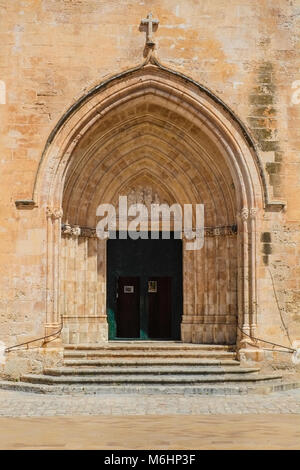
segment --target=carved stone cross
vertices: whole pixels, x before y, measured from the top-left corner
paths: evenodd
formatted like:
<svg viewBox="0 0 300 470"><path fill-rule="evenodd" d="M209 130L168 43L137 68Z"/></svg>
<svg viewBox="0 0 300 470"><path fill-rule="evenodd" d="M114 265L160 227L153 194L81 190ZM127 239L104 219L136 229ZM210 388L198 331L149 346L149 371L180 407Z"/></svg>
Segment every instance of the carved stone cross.
<svg viewBox="0 0 300 470"><path fill-rule="evenodd" d="M147 16L147 18L142 20L141 19L141 24L144 25L146 25L146 45L150 47L154 46L155 44L152 34L153 34L153 26L157 26L159 24L159 20L155 19L153 19L151 11Z"/></svg>

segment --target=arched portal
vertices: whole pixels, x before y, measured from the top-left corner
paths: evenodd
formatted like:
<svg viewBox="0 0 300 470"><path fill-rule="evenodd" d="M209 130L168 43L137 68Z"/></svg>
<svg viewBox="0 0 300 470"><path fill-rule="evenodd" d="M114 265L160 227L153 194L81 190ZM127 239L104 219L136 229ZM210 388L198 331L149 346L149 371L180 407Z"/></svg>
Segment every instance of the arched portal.
<svg viewBox="0 0 300 470"><path fill-rule="evenodd" d="M157 65L149 64L115 77L96 87L68 111L49 138L39 170L34 193L35 200L47 209L48 271L46 324L50 332L59 323L62 315L64 322L63 338L66 343L107 341L106 282L106 241L98 239L95 232L97 222L96 209L100 203L115 203L120 195L126 195L136 201L150 203L154 201L184 204L204 203L206 229L204 247L196 251L183 250L183 299L181 329L181 339L186 342L232 344L237 341L237 323L246 334L253 334L256 326L256 274L255 269L256 215L267 200L260 164L250 137L239 121L229 109L204 88L188 79Z"/></svg>

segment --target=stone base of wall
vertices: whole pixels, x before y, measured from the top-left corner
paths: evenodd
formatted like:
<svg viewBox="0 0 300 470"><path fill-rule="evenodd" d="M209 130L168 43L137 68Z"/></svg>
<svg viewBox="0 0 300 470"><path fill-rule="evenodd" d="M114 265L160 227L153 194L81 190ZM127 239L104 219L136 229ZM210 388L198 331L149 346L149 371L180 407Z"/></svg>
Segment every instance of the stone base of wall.
<svg viewBox="0 0 300 470"><path fill-rule="evenodd" d="M271 350L251 348L245 348L239 350L237 355L242 367L260 367L261 370L265 372L273 370L281 370L284 374L293 373L300 373L300 364L295 363L293 354L288 352L271 351Z"/></svg>
<svg viewBox="0 0 300 470"><path fill-rule="evenodd" d="M66 345L69 344L83 344L100 343L104 341L108 341L108 328L107 319L106 315L98 316L71 316L67 315L63 317L62 343Z"/></svg>
<svg viewBox="0 0 300 470"><path fill-rule="evenodd" d="M213 344L236 345L236 325L230 324L220 324L216 323L206 324L187 323L183 322L181 325L181 338L183 342L187 342L201 344Z"/></svg>
<svg viewBox="0 0 300 470"><path fill-rule="evenodd" d="M28 373L34 373L38 374L42 373L44 368L60 366L63 364L63 348L34 348L30 349L14 350L5 355L5 362L0 365L0 376L2 379L15 380L19 380L21 375Z"/></svg>

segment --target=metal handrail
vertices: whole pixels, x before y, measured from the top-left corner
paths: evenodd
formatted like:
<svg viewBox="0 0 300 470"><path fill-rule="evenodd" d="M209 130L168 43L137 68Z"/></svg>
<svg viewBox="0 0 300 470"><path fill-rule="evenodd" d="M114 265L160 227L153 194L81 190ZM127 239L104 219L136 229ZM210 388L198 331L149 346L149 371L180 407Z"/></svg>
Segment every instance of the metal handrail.
<svg viewBox="0 0 300 470"><path fill-rule="evenodd" d="M16 344L18 345L11 346L5 349L4 352L6 353L15 348L29 344L37 341L44 340L50 337L56 336L60 334L63 328L63 321L60 328L57 332L41 337L22 343ZM236 324L237 328L241 331L241 333L247 336L251 339L257 341L263 342L267 344L271 344L271 345L280 347L286 349L291 353L293 353L297 351L296 349L292 348L265 340L251 336L244 331L237 325ZM57 338L53 338L53 340L55 339Z"/></svg>
<svg viewBox="0 0 300 470"><path fill-rule="evenodd" d="M281 347L285 349L289 350L290 353L293 353L297 351L298 350L285 346L284 346L280 344L275 343L251 336L243 331L237 324L237 327L242 333L243 334L249 337L250 339L263 342L275 346Z"/></svg>
<svg viewBox="0 0 300 470"><path fill-rule="evenodd" d="M11 346L5 349L4 352L7 353L13 349L14 349L21 346L29 345L29 344L37 341L44 340L51 337L56 336L60 334L63 328L63 322L62 322L59 330L58 331L48 335L31 340L26 342L17 344L13 346ZM53 338L50 342L57 338ZM43 343L44 345L44 342Z"/></svg>

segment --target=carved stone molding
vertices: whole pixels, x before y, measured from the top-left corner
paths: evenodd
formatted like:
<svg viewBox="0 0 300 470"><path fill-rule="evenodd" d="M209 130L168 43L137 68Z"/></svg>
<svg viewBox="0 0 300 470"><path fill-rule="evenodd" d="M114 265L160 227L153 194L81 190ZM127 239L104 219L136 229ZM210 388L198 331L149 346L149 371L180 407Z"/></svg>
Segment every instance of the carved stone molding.
<svg viewBox="0 0 300 470"><path fill-rule="evenodd" d="M81 228L77 225L72 226L69 224L65 224L63 225L62 226L62 234L65 235L71 236L78 237L81 235Z"/></svg>
<svg viewBox="0 0 300 470"><path fill-rule="evenodd" d="M274 201L266 204L265 208L266 212L281 212L286 210L287 202L285 201Z"/></svg>
<svg viewBox="0 0 300 470"><path fill-rule="evenodd" d="M210 237L229 236L233 236L237 234L237 226L235 225L229 225L231 226L211 227L206 227L204 230L205 237Z"/></svg>
<svg viewBox="0 0 300 470"><path fill-rule="evenodd" d="M81 232L80 235L81 237L90 238L97 238L97 236L96 229L90 228L83 227L85 228L81 228Z"/></svg>
<svg viewBox="0 0 300 470"><path fill-rule="evenodd" d="M31 199L29 200L16 200L15 203L17 209L24 210L24 209L28 210L28 209L30 210L34 208L38 207L36 203L32 200Z"/></svg>
<svg viewBox="0 0 300 470"><path fill-rule="evenodd" d="M62 227L62 235L78 236L86 238L97 238L97 233L95 228L72 226L69 224L63 224ZM230 225L229 226L211 227L204 227L204 237L214 237L235 236L237 233L237 225ZM184 231L182 235L184 239Z"/></svg>

